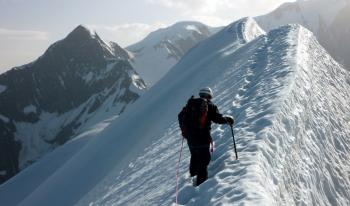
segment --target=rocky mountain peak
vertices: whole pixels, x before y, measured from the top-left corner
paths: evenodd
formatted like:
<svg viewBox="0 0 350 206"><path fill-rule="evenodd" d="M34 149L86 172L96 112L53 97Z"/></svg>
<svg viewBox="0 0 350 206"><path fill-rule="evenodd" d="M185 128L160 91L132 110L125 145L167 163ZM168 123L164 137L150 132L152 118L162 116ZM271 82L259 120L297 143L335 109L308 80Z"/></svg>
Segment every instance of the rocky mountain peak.
<svg viewBox="0 0 350 206"><path fill-rule="evenodd" d="M86 27L82 25L78 25L73 31L68 34L67 38L71 38L77 40L82 39L86 39L93 38L93 35L94 35L91 30L90 30Z"/></svg>
<svg viewBox="0 0 350 206"><path fill-rule="evenodd" d="M133 69L128 60L128 53L116 44L106 43L95 33L83 26L79 25L63 39L50 46L42 56L32 63L12 69L0 76L0 132L4 141L0 141L0 183L11 177L53 149L71 139L90 126L107 118L118 115L130 104L134 102L145 88L144 82Z"/></svg>

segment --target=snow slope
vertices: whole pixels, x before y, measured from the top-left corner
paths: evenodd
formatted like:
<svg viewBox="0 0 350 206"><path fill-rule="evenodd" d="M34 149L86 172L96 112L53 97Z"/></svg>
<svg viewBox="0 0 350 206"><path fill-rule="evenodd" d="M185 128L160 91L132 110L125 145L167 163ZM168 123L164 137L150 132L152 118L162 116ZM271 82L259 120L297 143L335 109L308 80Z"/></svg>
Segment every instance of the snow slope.
<svg viewBox="0 0 350 206"><path fill-rule="evenodd" d="M210 179L197 188L193 188L186 179L189 160L187 147L181 164L180 199L181 205L345 205L350 205L349 153L350 141L349 118L350 74L338 65L318 43L313 35L303 27L295 25L284 26L261 35L251 31L260 31L252 19L243 19L230 25L215 35L202 42L188 53L168 74L131 106L118 118L98 132L98 126L50 154L0 187L0 205L170 205L174 202L176 163L179 154L181 139L177 121L177 114L190 96L197 93L198 89L208 85L214 89L214 101L222 112L236 116L235 136L238 144L239 160L235 160L231 134L227 126L214 126L212 133L217 146L209 168ZM68 152L73 156L60 158L58 154ZM257 36L255 40L245 38L249 36ZM49 171L54 167L58 168L53 174Z"/></svg>
<svg viewBox="0 0 350 206"><path fill-rule="evenodd" d="M132 53L131 63L135 69L146 82L150 86L152 86L168 72L170 68L176 64L186 52L199 42L207 38L212 34L217 32L217 28L212 28L199 22L193 22L179 22L169 27L157 30L149 34L146 38L139 42L129 46L126 49Z"/></svg>

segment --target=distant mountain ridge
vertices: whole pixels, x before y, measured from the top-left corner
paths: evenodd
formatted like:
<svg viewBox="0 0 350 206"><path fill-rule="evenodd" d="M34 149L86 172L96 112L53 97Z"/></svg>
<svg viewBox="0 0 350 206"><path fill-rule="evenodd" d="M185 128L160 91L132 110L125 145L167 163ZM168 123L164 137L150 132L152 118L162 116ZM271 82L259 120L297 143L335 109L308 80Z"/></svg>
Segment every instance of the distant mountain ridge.
<svg viewBox="0 0 350 206"><path fill-rule="evenodd" d="M318 40L336 60L344 65L350 71L350 43L349 39L350 33L350 26L349 22L350 16L350 0L297 0L299 1L285 3L275 10L268 14L256 17L255 19L264 30L268 31L282 25L294 23L302 25L312 31L317 36Z"/></svg>
<svg viewBox="0 0 350 206"><path fill-rule="evenodd" d="M146 86L130 64L128 52L123 49L115 43L111 45L105 42L95 33L80 25L71 32L66 38L51 45L44 54L35 61L29 64L20 67L16 67L0 76L0 83L2 90L0 94L0 132L2 136L0 144L0 180L4 181L39 158L44 154L61 145L83 130L93 118L96 113L104 113L106 117L116 115L122 112L126 107L137 99ZM102 121L103 119L94 121Z"/></svg>
<svg viewBox="0 0 350 206"><path fill-rule="evenodd" d="M183 22L178 22L171 26L151 32L150 34L138 43L126 47L126 49L132 53L131 63L139 74L140 74L150 87L153 85L167 73L171 67L177 63L181 59L184 54L202 40L206 39L213 34L218 31L218 28L213 28L199 22L189 21L185 21Z"/></svg>

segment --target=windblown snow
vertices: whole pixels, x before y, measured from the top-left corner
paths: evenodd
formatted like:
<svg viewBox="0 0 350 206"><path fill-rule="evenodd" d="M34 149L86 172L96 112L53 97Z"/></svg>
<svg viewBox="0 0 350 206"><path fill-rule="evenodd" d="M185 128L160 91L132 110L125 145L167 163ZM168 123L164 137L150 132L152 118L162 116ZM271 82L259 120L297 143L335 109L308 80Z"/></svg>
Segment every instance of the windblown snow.
<svg viewBox="0 0 350 206"><path fill-rule="evenodd" d="M350 205L350 131L349 124L350 74L334 61L318 43L312 33L298 25L283 26L264 34L252 19L243 19L232 24L199 44L171 69L168 74L131 106L118 118L94 127L42 159L0 187L0 205L172 205L175 201L175 183L176 165L181 144L181 137L177 121L177 114L190 96L197 93L199 88L209 86L213 88L215 97L212 101L217 104L222 113L233 115L236 119L235 134L238 150L239 159L235 160L231 133L227 125L215 126L212 132L216 145L209 168L209 179L197 188L192 187L188 180L189 153L186 146L180 168L181 175L179 200L181 205ZM250 35L258 38L247 39Z"/></svg>

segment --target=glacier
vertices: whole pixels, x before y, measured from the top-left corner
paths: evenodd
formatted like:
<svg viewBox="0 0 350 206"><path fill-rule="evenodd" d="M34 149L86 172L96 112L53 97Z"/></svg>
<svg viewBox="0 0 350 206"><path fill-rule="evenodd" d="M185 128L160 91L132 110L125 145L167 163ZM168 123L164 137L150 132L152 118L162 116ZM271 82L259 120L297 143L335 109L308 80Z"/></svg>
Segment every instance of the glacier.
<svg viewBox="0 0 350 206"><path fill-rule="evenodd" d="M180 149L181 137L177 121L177 114L190 96L206 85L212 87L214 92L213 102L217 105L222 113L234 115L236 122L234 129L239 158L235 159L231 133L227 125L214 125L212 132L216 145L209 168L209 180L194 189L188 179L189 150L185 147L183 159L180 166L181 175L179 201L180 205L350 205L350 115L350 74L330 56L318 42L311 32L299 25L287 25L272 30L265 34L252 18L244 18L228 26L190 50L164 77L117 118L108 120L93 126L87 131L46 156L0 186L0 205L169 205L173 205L175 201L176 164Z"/></svg>

